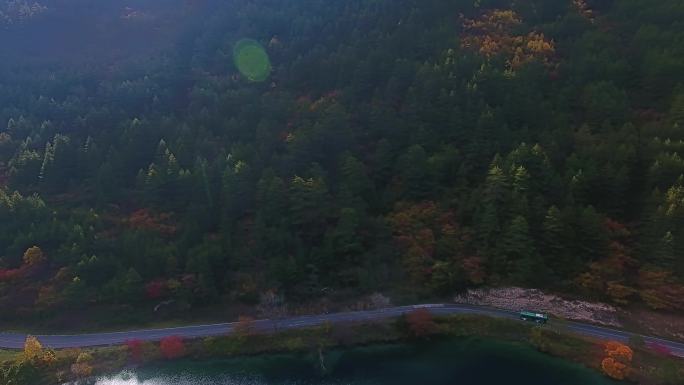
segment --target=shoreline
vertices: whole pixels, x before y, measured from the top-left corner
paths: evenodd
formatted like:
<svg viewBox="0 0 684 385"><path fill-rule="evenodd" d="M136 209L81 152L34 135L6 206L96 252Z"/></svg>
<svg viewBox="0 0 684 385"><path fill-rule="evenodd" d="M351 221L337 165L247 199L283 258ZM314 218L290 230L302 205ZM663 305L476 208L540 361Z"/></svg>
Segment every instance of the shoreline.
<svg viewBox="0 0 684 385"><path fill-rule="evenodd" d="M259 333L249 327L232 335L183 340L183 353L178 358L201 360L270 354L311 352L321 354L330 349L390 343L411 342L427 338L454 337L478 337L527 344L546 354L580 364L591 369L601 372L601 358L604 348L604 342L563 330L562 325L538 327L533 325L510 320L479 315L453 315L436 317L429 321L424 335L416 335L407 324L406 317L375 322L335 324L326 324L310 328L285 330L272 333ZM92 356L88 377L114 373L127 367L136 368L166 361L158 344L151 342L142 342L139 347L138 356L134 357L129 346L125 345L87 349L66 349L55 352L56 359L52 366L37 369L38 374L29 383L36 385L60 384L79 379L70 369L82 353ZM674 377L684 372L684 360L660 356L643 346L634 348L634 368L626 379L630 381L647 384L677 384L668 380L665 366L675 366Z"/></svg>

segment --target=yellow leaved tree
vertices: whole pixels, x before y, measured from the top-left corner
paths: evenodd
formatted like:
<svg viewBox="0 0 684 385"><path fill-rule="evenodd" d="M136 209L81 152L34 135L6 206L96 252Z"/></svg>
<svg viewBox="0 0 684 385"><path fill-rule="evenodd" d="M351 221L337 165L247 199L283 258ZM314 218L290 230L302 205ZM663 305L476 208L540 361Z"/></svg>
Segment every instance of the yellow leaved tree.
<svg viewBox="0 0 684 385"><path fill-rule="evenodd" d="M37 246L32 246L26 250L23 256L23 262L27 265L34 265L39 263L45 260L45 257L41 249Z"/></svg>
<svg viewBox="0 0 684 385"><path fill-rule="evenodd" d="M36 337L28 335L26 339L24 345L23 358L28 361L32 361L40 358L43 354L43 347Z"/></svg>
<svg viewBox="0 0 684 385"><path fill-rule="evenodd" d="M88 377L92 374L93 369L92 364L93 358L91 354L85 352L81 352L78 356L75 363L71 365L71 372L76 376L81 378Z"/></svg>

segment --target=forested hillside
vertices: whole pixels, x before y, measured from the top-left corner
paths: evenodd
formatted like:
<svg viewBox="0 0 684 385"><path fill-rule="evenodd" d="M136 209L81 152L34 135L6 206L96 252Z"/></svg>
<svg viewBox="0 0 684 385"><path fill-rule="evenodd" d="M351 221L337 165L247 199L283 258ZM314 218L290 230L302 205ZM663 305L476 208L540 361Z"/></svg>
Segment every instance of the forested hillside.
<svg viewBox="0 0 684 385"><path fill-rule="evenodd" d="M40 0L36 2L0 1L0 209L0 309L4 322L33 319L68 309L100 307L125 318L120 309L147 308L171 298L178 310L219 303L257 303L269 291L293 304L328 296L347 299L377 291L410 298L446 295L471 287L513 285L543 288L618 304L638 303L662 310L684 310L684 96L684 3L680 0L343 0L118 1ZM267 53L263 79L245 74L236 59L240 40Z"/></svg>

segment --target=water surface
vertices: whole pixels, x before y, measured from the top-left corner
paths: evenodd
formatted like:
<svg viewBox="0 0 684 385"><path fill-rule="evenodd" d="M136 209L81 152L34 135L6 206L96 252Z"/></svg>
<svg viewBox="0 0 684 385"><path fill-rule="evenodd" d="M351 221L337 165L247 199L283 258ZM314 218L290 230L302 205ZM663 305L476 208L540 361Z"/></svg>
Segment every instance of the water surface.
<svg viewBox="0 0 684 385"><path fill-rule="evenodd" d="M587 368L542 354L529 347L500 342L475 339L452 340L408 345L385 345L338 350L327 353L325 357L326 374L321 372L317 354L285 354L205 361L180 361L124 372L90 381L88 385L301 385L486 385L527 385L531 384L552 385L615 385L616 383Z"/></svg>

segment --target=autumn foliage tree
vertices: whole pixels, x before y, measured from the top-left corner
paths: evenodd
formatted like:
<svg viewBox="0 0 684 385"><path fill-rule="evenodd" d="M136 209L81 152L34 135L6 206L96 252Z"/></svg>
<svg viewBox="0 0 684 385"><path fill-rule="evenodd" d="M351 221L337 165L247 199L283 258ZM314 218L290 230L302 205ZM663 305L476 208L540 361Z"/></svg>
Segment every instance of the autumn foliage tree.
<svg viewBox="0 0 684 385"><path fill-rule="evenodd" d="M136 362L140 362L142 358L142 354L143 344L142 340L136 339L132 339L134 340L129 340L125 342L127 348L132 361Z"/></svg>
<svg viewBox="0 0 684 385"><path fill-rule="evenodd" d="M433 334L437 331L437 326L434 321L432 314L428 309L423 308L410 311L406 316L406 320L410 334L416 337L424 337Z"/></svg>
<svg viewBox="0 0 684 385"><path fill-rule="evenodd" d="M603 226L611 238L606 257L600 260L593 262L589 265L589 271L582 274L576 280L579 285L591 292L604 294L615 303L624 305L628 303L631 296L635 293L635 289L630 286L626 279L630 272L634 269L636 262L632 255L632 250L625 245L631 235L626 226L613 220L607 219Z"/></svg>
<svg viewBox="0 0 684 385"><path fill-rule="evenodd" d="M43 346L36 337L28 335L26 339L24 344L23 357L25 360L30 361L34 360L40 357L43 353Z"/></svg>
<svg viewBox="0 0 684 385"><path fill-rule="evenodd" d="M507 59L507 64L510 70L514 70L533 60L537 60L549 66L555 55L555 42L545 37L543 33L530 32L526 35L513 33L522 25L522 20L518 14L511 10L494 9L485 13L477 19L463 19L462 23L463 29L462 48L475 50L481 55L488 58L503 54Z"/></svg>
<svg viewBox="0 0 684 385"><path fill-rule="evenodd" d="M92 373L93 369L92 364L93 358L91 354L83 352L79 354L77 358L75 363L71 365L71 373L80 378L89 377Z"/></svg>
<svg viewBox="0 0 684 385"><path fill-rule="evenodd" d="M170 336L162 339L160 343L160 350L165 359L174 359L179 358L185 355L186 351L184 342L182 338L178 336Z"/></svg>
<svg viewBox="0 0 684 385"><path fill-rule="evenodd" d="M27 336L24 345L23 355L22 357L23 361L42 366L48 366L56 362L56 356L53 350L48 349L44 349L42 345L36 337L32 336Z"/></svg>
<svg viewBox="0 0 684 385"><path fill-rule="evenodd" d="M158 299L166 295L167 285L165 281L159 280L155 280L150 282L145 285L145 294L148 299Z"/></svg>
<svg viewBox="0 0 684 385"><path fill-rule="evenodd" d="M601 367L605 374L612 378L619 380L625 379L629 374L631 370L631 365L633 357L633 352L631 348L621 343L614 341L606 342L605 349L606 357L602 360Z"/></svg>
<svg viewBox="0 0 684 385"><path fill-rule="evenodd" d="M246 316L239 316L238 322L234 325L234 331L238 336L243 337L248 336L254 333L255 329L254 320L252 317Z"/></svg>
<svg viewBox="0 0 684 385"><path fill-rule="evenodd" d="M673 276L673 272L655 267L645 267L639 270L638 278L639 290L639 294L642 300L652 309L673 310L679 310L684 309L684 285L680 284Z"/></svg>
<svg viewBox="0 0 684 385"><path fill-rule="evenodd" d="M45 260L44 254L40 248L36 246L32 246L26 250L23 256L23 260L24 264L29 265L35 265Z"/></svg>
<svg viewBox="0 0 684 385"><path fill-rule="evenodd" d="M417 203L402 202L396 205L393 212L388 215L387 219L393 231L395 242L403 253L402 258L405 271L414 283L423 286L431 287L437 290L448 291L456 287L480 283L484 278L484 272L480 259L467 255L464 246L469 237L468 233L456 222L454 213L449 210L443 210L434 202L428 201Z"/></svg>

